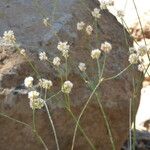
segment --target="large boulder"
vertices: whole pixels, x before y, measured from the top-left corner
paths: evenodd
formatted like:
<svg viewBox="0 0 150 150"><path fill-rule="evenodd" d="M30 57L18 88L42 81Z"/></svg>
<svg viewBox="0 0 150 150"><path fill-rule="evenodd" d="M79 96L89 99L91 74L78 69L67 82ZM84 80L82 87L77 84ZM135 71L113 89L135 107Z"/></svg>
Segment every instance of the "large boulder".
<svg viewBox="0 0 150 150"><path fill-rule="evenodd" d="M19 0L3 1L0 1L0 23L1 21L0 31L2 36L3 31L11 29L15 32L17 39L27 51L29 58L44 78L52 79L54 86L52 91L60 90L60 79L53 67L47 63L39 61L37 53L43 49L49 54L49 58L52 60L54 56L60 55L57 46L58 40L55 34L56 32L61 41L68 41L71 46L71 49L69 61L69 69L68 78L75 84L71 94L71 108L75 115L78 116L85 103L90 95L91 91L88 89L83 81L77 68L78 62L82 61L86 63L89 76L93 79L96 77L97 73L96 64L90 57L91 48L98 48L102 42L109 41L112 45L112 51L108 54L104 73L104 77L109 77L117 74L129 65L128 60L128 46L124 37L124 29L117 21L115 17L106 10L101 12L102 15L98 25L97 35L98 43L94 33L89 37L83 32L81 33L76 31L76 23L82 20L88 24L93 24L94 21L89 10L99 6L97 1L86 0L86 5L77 0L62 0L58 2L54 18L54 22L50 28L45 28L42 23L43 15L50 17L53 11L53 6L56 4L51 1L43 0L42 2L27 0ZM0 79L1 92L0 97L0 111L12 117L32 125L32 111L29 105L29 101L27 97L27 89L23 86L23 81L26 76L32 76L36 78L36 75L30 66L27 60L16 51L5 51L1 50ZM133 93L132 76L134 76L135 80L140 76L138 71L130 69L115 79L109 81L103 82L98 91L103 105L109 121L115 142L116 149L119 150L127 136L129 128L129 102ZM0 117L0 149L7 150L13 149L18 150L42 150L43 148L30 129L25 126L3 117ZM97 149L108 150L112 150L107 129L97 102L93 97L81 120L81 125ZM49 103L50 110L55 125L59 140L60 146L62 150L70 150L72 139L75 123L71 116L64 108L63 97L61 96ZM36 112L36 126L39 133L46 143L50 150L55 150L56 148L52 130L49 125L49 121L45 109L43 109ZM80 132L77 132L75 147L76 150L86 150L91 149L84 137ZM134 94L135 100L139 99L139 87ZM125 31L129 45L132 45L132 41L129 37L128 33ZM100 62L102 63L104 56L102 55ZM91 47L90 48L88 43L90 43Z"/></svg>

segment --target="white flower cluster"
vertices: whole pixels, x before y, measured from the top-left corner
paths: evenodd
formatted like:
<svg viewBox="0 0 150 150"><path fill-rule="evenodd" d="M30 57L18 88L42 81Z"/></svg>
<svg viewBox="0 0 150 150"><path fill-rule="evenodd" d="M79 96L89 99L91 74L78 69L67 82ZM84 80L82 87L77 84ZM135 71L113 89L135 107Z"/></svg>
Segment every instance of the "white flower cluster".
<svg viewBox="0 0 150 150"><path fill-rule="evenodd" d="M108 53L112 50L112 46L109 42L105 41L105 42L101 44L101 50L106 53Z"/></svg>
<svg viewBox="0 0 150 150"><path fill-rule="evenodd" d="M86 24L82 21L80 22L78 22L77 25L77 30L82 31L80 30L84 30L83 29L85 25Z"/></svg>
<svg viewBox="0 0 150 150"><path fill-rule="evenodd" d="M93 17L98 18L100 18L101 17L100 10L99 8L93 8L95 9L91 12Z"/></svg>
<svg viewBox="0 0 150 150"><path fill-rule="evenodd" d="M59 65L60 67L61 59L59 57L55 57L53 60L53 65L58 67Z"/></svg>
<svg viewBox="0 0 150 150"><path fill-rule="evenodd" d="M73 87L73 83L70 81L65 81L62 86L61 91L64 93L69 94L71 91Z"/></svg>
<svg viewBox="0 0 150 150"><path fill-rule="evenodd" d="M36 91L31 91L28 93L28 97L30 100L30 107L33 109L41 109L44 105L44 100L39 97L40 93Z"/></svg>
<svg viewBox="0 0 150 150"><path fill-rule="evenodd" d="M30 100L30 107L33 109L41 109L44 105L44 100L40 98L40 93L35 90L31 90L33 91L28 92L28 97ZM38 82L40 82L40 86L42 86L44 88L48 89L52 86L52 82L50 80L42 79ZM26 77L24 81L24 85L28 88L33 88L33 79L34 81L33 77L29 76L30 77Z"/></svg>
<svg viewBox="0 0 150 150"><path fill-rule="evenodd" d="M33 77L29 76L30 77L26 77L24 81L24 83L25 87L30 88L33 86L33 79L34 81Z"/></svg>
<svg viewBox="0 0 150 150"><path fill-rule="evenodd" d="M150 54L150 50L147 46L143 45L139 46L136 50L134 47L130 47L129 50L130 54L129 58L129 62L132 64L137 64L139 61L140 63L138 66L138 70L142 72L146 69L149 63L148 55Z"/></svg>
<svg viewBox="0 0 150 150"><path fill-rule="evenodd" d="M140 46L139 46L137 50L137 54L140 56L145 56L143 55L147 54L148 51L147 46L143 45L142 45Z"/></svg>
<svg viewBox="0 0 150 150"><path fill-rule="evenodd" d="M59 51L60 50L62 52L62 56L66 58L70 57L69 56L68 52L69 54L70 45L68 45L68 42L59 42L57 47Z"/></svg>
<svg viewBox="0 0 150 150"><path fill-rule="evenodd" d="M100 3L100 7L102 10L107 9L107 7L115 5L114 4L114 0L98 0Z"/></svg>
<svg viewBox="0 0 150 150"><path fill-rule="evenodd" d="M95 49L91 51L91 55L92 59L99 59L100 55L101 55L101 51L99 49Z"/></svg>
<svg viewBox="0 0 150 150"><path fill-rule="evenodd" d="M138 47L137 50L137 55L139 56L139 60L140 64L138 66L138 70L144 73L145 77L149 77L150 73L150 67L149 66L150 62L149 58L150 54L150 49L149 45L144 46L146 45L142 45Z"/></svg>
<svg viewBox="0 0 150 150"><path fill-rule="evenodd" d="M80 62L78 66L78 67L80 71L85 72L86 68L86 67L85 63Z"/></svg>
<svg viewBox="0 0 150 150"><path fill-rule="evenodd" d="M37 99L39 97L40 93L36 91L30 91L28 94L28 98L31 99Z"/></svg>
<svg viewBox="0 0 150 150"><path fill-rule="evenodd" d="M30 99L30 107L33 109L41 109L44 105L44 100L40 98L36 98L38 99Z"/></svg>
<svg viewBox="0 0 150 150"><path fill-rule="evenodd" d="M121 18L125 17L124 16L124 11L122 10L118 10L117 12L117 16Z"/></svg>
<svg viewBox="0 0 150 150"><path fill-rule="evenodd" d="M138 70L141 72L143 72L145 69L144 63L143 65L142 63L138 65Z"/></svg>
<svg viewBox="0 0 150 150"><path fill-rule="evenodd" d="M68 42L59 42L57 47L59 51L60 50L61 51L65 51L70 49L70 45L68 45Z"/></svg>
<svg viewBox="0 0 150 150"><path fill-rule="evenodd" d="M14 50L14 49L16 45L16 39L13 31L11 30L7 31L6 30L1 38L0 36L0 46L1 50Z"/></svg>
<svg viewBox="0 0 150 150"><path fill-rule="evenodd" d="M3 40L7 43L11 44L15 44L16 43L16 39L13 31L11 30L7 31L5 31L3 35Z"/></svg>
<svg viewBox="0 0 150 150"><path fill-rule="evenodd" d="M132 54L130 54L129 59L128 59L131 65L132 64L137 64L139 59L138 55L134 53Z"/></svg>
<svg viewBox="0 0 150 150"><path fill-rule="evenodd" d="M137 50L133 47L129 47L129 50L130 54L137 52L135 51Z"/></svg>
<svg viewBox="0 0 150 150"><path fill-rule="evenodd" d="M45 52L40 52L39 55L39 59L42 61L48 60L48 58Z"/></svg>
<svg viewBox="0 0 150 150"><path fill-rule="evenodd" d="M49 23L49 18L45 18L43 19L43 23L47 28L50 24Z"/></svg>
<svg viewBox="0 0 150 150"><path fill-rule="evenodd" d="M86 31L88 35L91 35L93 31L93 29L91 25L89 25L86 27Z"/></svg>
<svg viewBox="0 0 150 150"><path fill-rule="evenodd" d="M91 25L87 25L86 28L85 25L86 24L82 21L80 22L78 22L77 25L77 30L81 31L82 30L84 29L84 26L85 28L85 30L88 35L91 35L93 31L93 27Z"/></svg>
<svg viewBox="0 0 150 150"><path fill-rule="evenodd" d="M43 79L39 79L39 86L45 89L50 89L51 88L53 84L51 80Z"/></svg>
<svg viewBox="0 0 150 150"><path fill-rule="evenodd" d="M25 49L21 49L20 52L21 55L26 56L26 50Z"/></svg>

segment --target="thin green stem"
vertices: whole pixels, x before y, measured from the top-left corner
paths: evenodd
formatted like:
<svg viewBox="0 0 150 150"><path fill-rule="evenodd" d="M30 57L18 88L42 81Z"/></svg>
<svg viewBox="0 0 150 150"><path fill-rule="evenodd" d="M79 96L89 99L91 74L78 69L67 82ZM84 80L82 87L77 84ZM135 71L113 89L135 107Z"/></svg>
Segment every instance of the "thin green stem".
<svg viewBox="0 0 150 150"><path fill-rule="evenodd" d="M129 102L129 148L132 149L132 129L131 131L132 125L132 99L130 99Z"/></svg>
<svg viewBox="0 0 150 150"><path fill-rule="evenodd" d="M0 115L13 121L26 126L32 130L32 127L28 124L26 123L13 118L5 114L0 112Z"/></svg>
<svg viewBox="0 0 150 150"><path fill-rule="evenodd" d="M69 95L70 94L67 94L67 97L68 109L72 110L71 109L71 101Z"/></svg>
<svg viewBox="0 0 150 150"><path fill-rule="evenodd" d="M131 67L132 64L129 64L128 66L116 75L115 75L111 77L106 78L102 81L106 81L111 80L116 78L122 74Z"/></svg>
<svg viewBox="0 0 150 150"><path fill-rule="evenodd" d="M58 92L47 99L45 100L48 101L57 96L62 92L60 91Z"/></svg>
<svg viewBox="0 0 150 150"><path fill-rule="evenodd" d="M146 45L147 45L146 42L144 34L144 32L141 21L137 8L135 1L136 0L132 0L135 8L136 12L139 22L143 36L145 44Z"/></svg>
<svg viewBox="0 0 150 150"><path fill-rule="evenodd" d="M100 76L100 66L99 59L97 59L97 63L98 71L98 80Z"/></svg>
<svg viewBox="0 0 150 150"><path fill-rule="evenodd" d="M47 105L46 102L44 102L45 106L48 116L49 120L53 130L55 140L56 144L57 150L60 150L57 136L56 130L51 116Z"/></svg>
<svg viewBox="0 0 150 150"><path fill-rule="evenodd" d="M106 52L104 55L104 59L102 67L101 72L99 79L101 80L103 75L106 62Z"/></svg>
<svg viewBox="0 0 150 150"><path fill-rule="evenodd" d="M36 68L34 66L26 55L24 57L30 65L33 70L40 79L40 75ZM16 47L16 50L20 52L20 48Z"/></svg>
<svg viewBox="0 0 150 150"><path fill-rule="evenodd" d="M132 79L133 83L133 91L132 102L133 116L133 123L134 121L133 130L133 145L132 149L135 150L136 142L136 129L135 118L136 120L135 116L136 112L135 107L135 101L134 103L135 99L135 80L133 75L133 81Z"/></svg>
<svg viewBox="0 0 150 150"><path fill-rule="evenodd" d="M68 60L69 59L65 58L66 62L66 81L68 77Z"/></svg>
<svg viewBox="0 0 150 150"><path fill-rule="evenodd" d="M53 10L51 18L52 25L54 22L55 14L58 2L58 0L55 0Z"/></svg>
<svg viewBox="0 0 150 150"><path fill-rule="evenodd" d="M128 43L126 31L124 25L123 18L121 18L121 22L122 22L123 29L125 40L126 45L128 48L129 44Z"/></svg>
<svg viewBox="0 0 150 150"><path fill-rule="evenodd" d="M29 128L37 137L45 149L46 150L48 150L48 148L45 143L41 137L35 129L36 128L32 128L29 124L26 123L13 118L5 114L1 113L0 114L0 115L6 118L18 123L23 125Z"/></svg>
<svg viewBox="0 0 150 150"><path fill-rule="evenodd" d="M104 110L102 103L101 104L100 98L99 98L97 93L95 93L97 100L98 103L101 111L102 113L102 115L104 119L106 126L106 127L108 131L109 136L112 147L113 150L116 150L115 145L114 139L112 134L111 127L108 121L108 119Z"/></svg>
<svg viewBox="0 0 150 150"><path fill-rule="evenodd" d="M36 130L35 121L35 109L33 109L32 112L33 113L32 118L33 130L37 131Z"/></svg>
<svg viewBox="0 0 150 150"><path fill-rule="evenodd" d="M75 139L78 126L81 118L84 112L87 107L87 106L89 103L95 92L100 85L101 82L100 79L93 91L89 97L82 110L78 118L74 131L72 143L71 150L73 150L74 149Z"/></svg>
<svg viewBox="0 0 150 150"><path fill-rule="evenodd" d="M88 137L85 132L82 128L80 124L78 124L78 127L80 131L83 135L93 150L95 150L95 147L94 146ZM77 118L76 117L71 110L66 107L66 108L73 118L76 123L77 123Z"/></svg>

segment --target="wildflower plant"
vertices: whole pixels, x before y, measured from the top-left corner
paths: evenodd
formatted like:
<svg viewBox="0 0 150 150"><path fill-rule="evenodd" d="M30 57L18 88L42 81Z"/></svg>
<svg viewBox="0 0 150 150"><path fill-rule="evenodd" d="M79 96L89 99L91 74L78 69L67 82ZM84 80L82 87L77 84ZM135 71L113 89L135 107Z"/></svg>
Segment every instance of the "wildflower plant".
<svg viewBox="0 0 150 150"><path fill-rule="evenodd" d="M107 56L113 51L113 45L109 41L105 41L101 43L98 40L97 32L98 26L98 22L101 18L101 10L107 9L109 7L114 5L114 0L98 0L100 4L99 8L95 8L92 10L90 10L94 24L90 24L86 22L80 21L76 23L76 28L77 32L81 32L84 30L87 36L95 36L96 43L95 48L90 46L90 50L88 54L93 63L96 63L97 67L96 72L96 78L94 81L88 74L88 63L80 60L75 67L77 68L80 73L82 80L86 83L86 87L90 90L90 94L80 112L78 117L73 113L72 109L72 105L71 94L74 90L74 82L69 79L69 59L71 59L71 45L69 41L62 41L56 33L56 35L58 38L58 44L54 47L58 50L59 54L53 58L49 57L47 53L43 51L39 53L39 59L42 63L49 62L55 69L55 70L59 75L61 83L59 87L59 91L55 91L55 92L52 96L48 97L48 95L51 95L53 88L53 80L41 77L40 73L34 66L29 59L25 49L18 46L16 42L16 38L13 31L5 31L3 36L0 39L0 45L10 45L16 48L21 55L26 59L27 59L30 65L34 72L36 77L34 78L30 75L24 79L24 85L28 91L29 106L33 112L33 126L32 130L36 135L45 149L48 150L48 147L38 133L35 126L35 112L45 108L53 131L57 150L61 150L59 142L58 137L59 136L57 132L48 106L48 102L52 100L53 97L60 95L64 98L65 104L64 108L70 115L75 123L75 126L72 139L71 150L74 150L76 135L78 129L80 130L92 150L96 150L96 146L94 145L86 134L81 125L80 122L84 113L88 106L92 98L95 97L96 99L107 129L109 138L113 150L117 150L116 149L115 141L111 129L111 125L108 120L109 120L106 113L101 100L100 95L97 91L101 84L106 81L112 80L120 76L132 66L137 65L138 70L146 74L149 66L149 58L148 63L143 61L142 59L145 55L149 57L150 49L146 46L140 46L137 50L133 47L129 47L129 56L128 60L130 64L125 68L117 74L110 77L105 77L104 74ZM53 18L46 17L42 21L45 27L51 27L49 23L53 23ZM30 127L29 125L5 115L1 114L3 116L12 120ZM123 11L118 11L118 16L123 20L124 15ZM61 75L61 71L65 73L65 77ZM66 65L63 68L63 62ZM103 61L99 62L103 57Z"/></svg>

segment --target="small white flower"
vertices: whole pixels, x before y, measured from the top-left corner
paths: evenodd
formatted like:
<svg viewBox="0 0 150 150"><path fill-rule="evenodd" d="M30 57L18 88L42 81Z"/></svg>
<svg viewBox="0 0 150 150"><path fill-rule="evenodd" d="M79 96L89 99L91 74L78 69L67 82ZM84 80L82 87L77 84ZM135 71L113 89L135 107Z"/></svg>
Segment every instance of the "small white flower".
<svg viewBox="0 0 150 150"><path fill-rule="evenodd" d="M139 46L137 52L138 55L141 56L145 56L143 55L147 54L147 47L145 46Z"/></svg>
<svg viewBox="0 0 150 150"><path fill-rule="evenodd" d="M59 65L60 67L60 61L61 61L59 57L55 57L53 60L53 65L58 67Z"/></svg>
<svg viewBox="0 0 150 150"><path fill-rule="evenodd" d="M113 46L109 43L105 41L105 42L101 44L101 50L105 52L105 53L109 53L111 51L112 47Z"/></svg>
<svg viewBox="0 0 150 150"><path fill-rule="evenodd" d="M137 54L134 53L130 55L128 61L129 59L130 64L137 64L138 63L138 59L139 59L137 55Z"/></svg>
<svg viewBox="0 0 150 150"><path fill-rule="evenodd" d="M39 55L39 59L42 60L48 60L48 58L45 52L40 52Z"/></svg>
<svg viewBox="0 0 150 150"><path fill-rule="evenodd" d="M36 91L30 91L28 94L28 98L31 99L37 99L39 97L40 93Z"/></svg>
<svg viewBox="0 0 150 150"><path fill-rule="evenodd" d="M86 27L86 31L88 35L91 35L93 31L93 29L91 25L89 25Z"/></svg>
<svg viewBox="0 0 150 150"><path fill-rule="evenodd" d="M26 77L24 81L25 88L26 86L28 88L33 86L33 79L34 81L33 77L29 76L31 77Z"/></svg>
<svg viewBox="0 0 150 150"><path fill-rule="evenodd" d="M71 91L73 87L73 83L70 81L65 81L63 85L62 86L61 90L64 94L65 93L69 94Z"/></svg>
<svg viewBox="0 0 150 150"><path fill-rule="evenodd" d="M7 31L5 31L3 35L3 40L7 43L11 44L15 44L16 43L16 39L13 31L11 30Z"/></svg>
<svg viewBox="0 0 150 150"><path fill-rule="evenodd" d="M63 50L62 52L62 56L66 58L66 60L69 56L69 51L67 50Z"/></svg>
<svg viewBox="0 0 150 150"><path fill-rule="evenodd" d="M97 8L93 8L95 9L91 12L93 17L98 18L102 17L101 16L100 11L101 10Z"/></svg>
<svg viewBox="0 0 150 150"><path fill-rule="evenodd" d="M91 55L92 59L99 59L101 52L99 49L94 49L93 51L92 49Z"/></svg>
<svg viewBox="0 0 150 150"><path fill-rule="evenodd" d="M102 10L107 9L108 6L113 6L114 4L114 0L99 0L100 4L100 7Z"/></svg>
<svg viewBox="0 0 150 150"><path fill-rule="evenodd" d="M118 10L117 12L117 16L121 18L125 17L124 16L124 11L122 10Z"/></svg>
<svg viewBox="0 0 150 150"><path fill-rule="evenodd" d="M25 49L21 49L20 52L21 55L26 56L26 52Z"/></svg>
<svg viewBox="0 0 150 150"><path fill-rule="evenodd" d="M57 48L59 49L57 50L64 51L69 50L70 46L69 44L68 46L68 42L59 42Z"/></svg>
<svg viewBox="0 0 150 150"><path fill-rule="evenodd" d="M114 0L108 0L108 4L109 6L113 6L114 4Z"/></svg>
<svg viewBox="0 0 150 150"><path fill-rule="evenodd" d="M43 79L39 79L39 86L45 89L50 89L51 88L53 84L51 80Z"/></svg>
<svg viewBox="0 0 150 150"><path fill-rule="evenodd" d="M36 98L38 99L30 99L30 107L33 109L41 109L44 105L44 100L40 98Z"/></svg>
<svg viewBox="0 0 150 150"><path fill-rule="evenodd" d="M43 21L43 23L46 27L50 25L49 22L49 18L44 18Z"/></svg>
<svg viewBox="0 0 150 150"><path fill-rule="evenodd" d="M81 70L79 71L85 72L86 68L86 67L85 63L80 62L78 66L78 68Z"/></svg>
<svg viewBox="0 0 150 150"><path fill-rule="evenodd" d="M101 1L100 4L100 8L103 10L107 9L107 3L105 1Z"/></svg>
<svg viewBox="0 0 150 150"><path fill-rule="evenodd" d="M83 30L83 29L85 25L86 24L82 21L83 22L78 22L77 25L77 30L80 30L78 31L82 30Z"/></svg>
<svg viewBox="0 0 150 150"><path fill-rule="evenodd" d="M129 50L130 54L137 52L135 51L137 50L133 47L129 47Z"/></svg>
<svg viewBox="0 0 150 150"><path fill-rule="evenodd" d="M138 66L138 70L141 72L143 72L145 70L145 66L143 64L139 64Z"/></svg>

